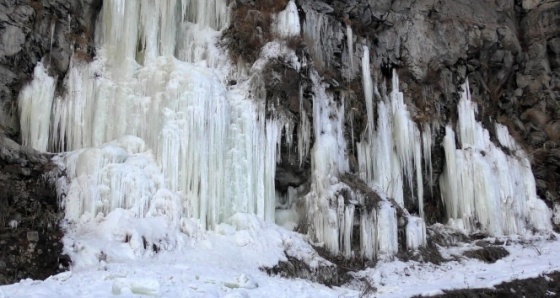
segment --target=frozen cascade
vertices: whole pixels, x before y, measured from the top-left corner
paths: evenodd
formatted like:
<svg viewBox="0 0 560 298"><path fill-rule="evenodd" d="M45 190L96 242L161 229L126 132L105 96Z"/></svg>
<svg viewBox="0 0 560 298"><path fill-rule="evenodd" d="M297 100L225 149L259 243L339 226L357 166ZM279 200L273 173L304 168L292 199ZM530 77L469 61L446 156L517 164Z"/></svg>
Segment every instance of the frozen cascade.
<svg viewBox="0 0 560 298"><path fill-rule="evenodd" d="M336 49L334 49L330 40L334 38L341 40L344 38L343 33L338 31L333 28L333 23L328 21L328 17L325 13L320 13L311 8L309 3L303 2L299 4L304 7L306 14L302 29L303 39L308 43L311 56L317 69L323 69L323 67L329 67L328 63L331 60L328 57L335 55ZM338 32L337 36L333 36L333 32Z"/></svg>
<svg viewBox="0 0 560 298"><path fill-rule="evenodd" d="M369 50L364 44L364 55L362 61L363 87L368 119L367 129L361 140L357 145L360 177L371 186L377 185L397 202L400 206L404 206L404 186L405 178L411 190L416 183L416 198L418 202L420 216L423 217L423 183L422 162L431 159L431 142L425 138L431 138L431 133L427 130L423 139L404 102L403 93L399 91L399 83L397 73L393 70L392 91L388 97L377 103L378 118L376 127L374 123L373 102L375 94L379 94L371 79L370 71Z"/></svg>
<svg viewBox="0 0 560 298"><path fill-rule="evenodd" d="M334 254L341 254L348 258L353 257L355 253L359 253L362 258L374 259L381 255L393 255L398 251L397 220L396 209L384 195L384 191L376 187L375 192L381 197L379 202L366 202L366 195L360 191L353 189L343 182L339 181L338 177L349 171L349 167L346 152L346 142L343 135L344 111L344 99L339 106L334 102L331 94L326 92L324 84L319 79L317 73L313 71L310 76L313 86L313 125L315 142L311 152L312 174L312 181L311 190L304 198L307 214L300 214L300 218L307 220L310 235L316 241ZM360 237L360 246L357 252L353 251L352 242L353 237ZM353 235L353 228L356 224L360 226L359 235ZM359 218L359 222L354 221Z"/></svg>
<svg viewBox="0 0 560 298"><path fill-rule="evenodd" d="M290 0L285 10L279 12L277 16L275 16L275 27L278 34L282 37L286 37L299 36L301 31L301 26L297 6L293 0Z"/></svg>
<svg viewBox="0 0 560 298"><path fill-rule="evenodd" d="M354 59L353 40L353 32L351 27L348 23L346 26L347 44L349 60L350 64L349 65L351 74L354 74Z"/></svg>
<svg viewBox="0 0 560 298"><path fill-rule="evenodd" d="M40 151L46 151L48 147L48 141L49 127L51 116L50 112L55 94L56 80L48 75L47 71L40 61L34 69L33 81L22 89L18 99L18 107L20 115L20 123L22 134L22 139L23 145L28 146Z"/></svg>
<svg viewBox="0 0 560 298"><path fill-rule="evenodd" d="M460 149L455 147L455 135L450 127L447 127L443 145L445 150L446 164L444 171L440 177L440 185L443 199L451 225L469 232L481 230L493 235L525 234L533 229L540 230L546 230L551 228L551 213L543 201L537 197L535 182L527 156L515 143L513 139L507 132L507 128L500 126L496 127L499 143L513 151L511 155L507 155L494 144L490 140L489 134L475 118L476 104L471 101L468 81L462 86L463 92L458 105L459 120L458 125Z"/></svg>
<svg viewBox="0 0 560 298"><path fill-rule="evenodd" d="M60 156L68 172L69 184L59 186L67 207L67 220L76 221L83 215L95 216L99 213L106 214L118 208L133 210L137 217L148 216L153 207L168 200L183 217L198 219L202 228L212 228L236 213L252 213L268 221L274 221L275 195L274 180L278 146L282 130L290 125L275 119L267 120L261 103L264 98L251 98L249 91L244 89L225 90L225 76L229 73L227 56L215 46L218 31L225 27L229 12L225 0L206 1L184 0L155 1L151 0L133 1L105 0L98 26L98 57L89 64L73 58L65 83L67 95L51 100L53 117L50 124L43 125L37 140L48 140L49 151L78 151ZM140 144L143 149L139 152L128 150ZM146 174L155 179L148 184ZM39 109L37 101L31 108ZM48 99L40 106L45 109ZM112 143L119 139L119 146ZM22 107L27 103L21 100Z"/></svg>
<svg viewBox="0 0 560 298"><path fill-rule="evenodd" d="M433 171L431 151L433 144L432 128L428 123L424 123L422 133L422 151L424 154L424 161L425 163L424 168L426 172L425 176L429 178L428 182L430 187L430 193L434 192L433 191ZM419 205L419 209L423 212L423 207Z"/></svg>
<svg viewBox="0 0 560 298"><path fill-rule="evenodd" d="M341 223L336 210L331 208L331 203L338 205L338 213L350 215L351 211L345 211L344 200L336 194L337 178L338 174L342 174L350 170L346 154L346 142L343 135L344 109L344 101L339 108L330 94L326 92L324 83L322 83L316 71L312 71L310 77L313 84L313 125L315 142L311 152L312 178L312 190L305 198L307 205L307 215L312 231L310 232L318 242L323 243L328 250L335 254L339 253L341 247L339 240L340 230L347 225L351 227L354 225ZM343 217L349 221L354 219Z"/></svg>
<svg viewBox="0 0 560 298"><path fill-rule="evenodd" d="M407 249L416 249L426 244L426 228L425 223L423 219L418 217L409 216L408 218L407 216L406 235Z"/></svg>

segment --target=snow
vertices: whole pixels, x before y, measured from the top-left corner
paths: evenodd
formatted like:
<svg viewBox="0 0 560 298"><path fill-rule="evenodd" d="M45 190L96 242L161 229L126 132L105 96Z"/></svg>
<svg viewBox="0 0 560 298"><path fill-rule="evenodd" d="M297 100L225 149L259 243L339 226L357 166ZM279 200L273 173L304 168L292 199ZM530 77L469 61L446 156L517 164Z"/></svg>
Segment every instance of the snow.
<svg viewBox="0 0 560 298"><path fill-rule="evenodd" d="M560 254L558 250L560 243L556 240L552 241L542 237L536 237L530 244L522 241L511 244L503 245L511 254L493 264L488 264L481 261L466 258L458 255L458 260L446 262L438 266L431 263L427 263L392 261L385 261L378 263L376 267L356 273L355 278L367 278L370 283L378 289L374 297L408 297L416 295L430 295L443 294L443 290L473 288L490 288L501 283L515 279L522 279L536 277L542 274L559 270L560 266L559 258ZM359 284L354 284L354 288L359 288Z"/></svg>
<svg viewBox="0 0 560 298"><path fill-rule="evenodd" d="M363 284L358 279L365 278L377 288L376 297L405 297L443 293L443 289L489 287L511 279L535 277L543 273L560 270L560 241L550 240L545 235L526 239L509 240L502 246L510 252L509 256L490 264L459 256L466 250L476 248L472 245L462 244L458 247L440 248L445 256L457 255L456 259L437 265L412 261L406 262L383 258L375 267L354 273L355 280L340 287L331 288L301 279L288 279L268 275L258 268L273 265L279 260L285 260L284 251L307 260L308 264L317 264L326 262L316 255L301 236L265 222L253 216L242 215L234 216L229 223L222 224L214 231L201 231L174 240L183 242L182 247L169 251L163 250L155 255L150 244L147 249L131 237L127 244L123 233L143 232L149 237L174 233L157 223L140 226L123 209L112 217L103 219L99 222L92 221L85 225L90 231L87 238L73 239L80 242L81 247L76 254L92 256L92 263L75 265L71 271L52 276L44 281L23 280L15 284L0 287L0 298L37 297L266 297L360 297ZM108 252L118 251L122 253L112 259L91 253L100 249ZM103 234L104 239L95 239Z"/></svg>
<svg viewBox="0 0 560 298"><path fill-rule="evenodd" d="M353 290L335 290L303 280L290 280L268 275L259 267L272 267L280 260L286 260L284 251L303 260L312 267L330 264L318 256L300 235L265 222L253 215L237 214L228 219L228 223L221 224L212 232L200 230L188 234L180 233L167 226L166 221L154 217L150 222L137 218L129 211L121 209L112 212L110 216L93 219L83 223L77 230L71 230L65 240L65 245L74 260L79 260L70 271L53 276L44 281L23 280L17 284L0 287L0 297L136 297L140 296L167 297L261 297L276 293L281 296L290 294L299 297L331 297L336 293L347 293ZM159 253L154 252L153 245L158 245Z"/></svg>

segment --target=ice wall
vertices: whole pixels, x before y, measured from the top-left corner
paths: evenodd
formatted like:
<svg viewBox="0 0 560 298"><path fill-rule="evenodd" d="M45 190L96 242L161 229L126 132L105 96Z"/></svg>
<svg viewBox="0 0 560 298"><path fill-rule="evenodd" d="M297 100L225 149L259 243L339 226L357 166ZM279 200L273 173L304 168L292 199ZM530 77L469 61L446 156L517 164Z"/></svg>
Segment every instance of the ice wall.
<svg viewBox="0 0 560 298"><path fill-rule="evenodd" d="M467 232L482 231L494 235L524 234L533 230L547 230L551 228L551 212L542 200L537 197L535 182L527 156L516 144L504 126L496 125L497 138L501 145L511 150L510 155L506 154L490 140L489 133L475 118L476 105L471 99L468 81L462 87L463 91L458 106L459 119L457 125L459 148L456 148L456 137L451 127L447 126L443 145L445 150L446 164L443 173L440 177L440 187L450 224Z"/></svg>
<svg viewBox="0 0 560 298"><path fill-rule="evenodd" d="M26 124L24 131L29 132L28 140L38 140L37 149L59 152L79 150L61 159L71 180L63 191L68 219L77 220L83 215L106 214L117 208L134 209L137 216L146 216L151 205L157 202L158 190L165 189L181 198L177 208L182 216L198 219L201 226L211 228L238 212L255 214L264 220L273 221L275 204L274 177L282 123L265 117L263 104L264 100L247 88L227 90L224 82L231 66L227 56L216 44L220 31L227 24L229 12L226 0L200 1L196 0L136 1L109 0L104 3L97 30L98 56L91 64L74 58L65 81L66 94L53 100L55 80L47 76L41 66L37 67L34 83L22 95L21 102L23 119L40 119L38 124ZM131 146L130 142L143 144L145 154L151 156L153 163L144 165L130 152L121 148ZM48 93L52 95L29 97L28 93ZM40 109L45 117L36 117L31 114ZM150 184L146 178L159 170ZM121 147L110 144L119 139Z"/></svg>

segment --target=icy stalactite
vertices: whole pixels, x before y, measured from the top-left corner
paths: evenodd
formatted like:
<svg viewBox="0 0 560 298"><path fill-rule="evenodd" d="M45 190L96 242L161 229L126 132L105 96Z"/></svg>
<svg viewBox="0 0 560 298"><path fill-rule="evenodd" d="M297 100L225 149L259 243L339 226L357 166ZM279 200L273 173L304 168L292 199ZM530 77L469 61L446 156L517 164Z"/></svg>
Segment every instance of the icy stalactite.
<svg viewBox="0 0 560 298"><path fill-rule="evenodd" d="M214 32L223 29L227 23L229 13L226 0L211 0L207 1L199 0L166 0L162 1L146 0L132 1L113 0L104 2L100 21L98 23L97 37L98 43L103 45L100 51L107 61L113 74L112 80L125 80L131 77L133 73L139 66L138 64L146 65L161 56L172 56L176 54L178 58L191 62L196 62L195 59L207 59L212 65L217 55L212 55L215 51L211 40L217 36ZM207 56L214 58L209 60Z"/></svg>
<svg viewBox="0 0 560 298"><path fill-rule="evenodd" d="M312 176L313 182L316 186L319 194L329 185L334 183L330 182L337 177L337 175L345 173L349 170L348 160L346 154L346 142L343 129L344 121L344 102L338 107L334 101L332 95L325 90L325 85L320 80L319 76L316 72L312 72L310 76L313 83L313 126L315 143L312 149Z"/></svg>
<svg viewBox="0 0 560 298"><path fill-rule="evenodd" d="M349 81L355 79L357 72L360 69L355 67L354 56L354 35L351 27L348 23L346 26L346 47L343 49L342 64L343 67L341 71L344 78Z"/></svg>
<svg viewBox="0 0 560 298"><path fill-rule="evenodd" d="M428 182L430 187L430 193L434 192L433 191L433 175L432 156L431 151L433 147L433 143L432 128L428 123L424 123L422 130L422 151L424 155L424 164L425 176L429 178Z"/></svg>
<svg viewBox="0 0 560 298"><path fill-rule="evenodd" d="M302 166L303 162L309 154L310 147L311 141L311 124L303 105L303 90L300 86L299 97L300 121L300 126L299 124L297 139L298 137L298 152L300 167Z"/></svg>
<svg viewBox="0 0 560 298"><path fill-rule="evenodd" d="M94 217L99 213L107 214L117 208L130 209L137 217L145 217L152 210L151 214L164 212L170 215L181 212L181 205L178 195L165 189L164 179L160 169L150 153L146 151L144 142L139 138L131 136L125 136L117 140L96 148L83 149L60 156L55 159L59 165L66 170L70 183L65 186L65 196L61 202L65 209L65 219L72 221L78 221L83 214ZM156 211L163 206L168 206L162 211ZM178 220L176 215L171 217Z"/></svg>
<svg viewBox="0 0 560 298"><path fill-rule="evenodd" d="M141 1L114 0L103 3L101 18L97 23L96 38L99 44L105 45L101 50L108 61L107 62L114 71L114 79L125 79L131 76L137 65L135 58L138 45L139 35L140 7ZM144 20L149 22L155 26L158 24L154 20ZM148 48L148 45L143 46L150 51L154 46Z"/></svg>
<svg viewBox="0 0 560 298"><path fill-rule="evenodd" d="M530 229L543 230L551 229L550 211L537 196L535 182L527 156L513 141L504 127L497 127L498 138L502 145L512 150L512 155L507 155L491 142L488 131L475 119L476 105L472 102L467 81L463 87L462 97L458 105L459 120L458 125L460 150L455 147L455 136L451 128L447 127L443 145L445 150L446 164L444 171L440 178L440 186L450 223L458 228L464 229L468 232L481 231L494 235L526 234Z"/></svg>
<svg viewBox="0 0 560 298"><path fill-rule="evenodd" d="M399 91L399 80L395 69L393 71L393 78L392 91L390 95L391 99L391 104L393 119L393 136L396 152L398 156L400 164L404 172L404 176L407 180L410 189L414 189L413 177L416 177L416 188L417 192L416 197L419 202L419 206L422 205L423 191L422 166L422 150L420 132L412 118L408 109L404 102L404 97L403 93ZM421 209L420 213L424 214Z"/></svg>
<svg viewBox="0 0 560 298"><path fill-rule="evenodd" d="M344 37L343 31L333 26L333 21L329 22L329 16L323 13L320 13L312 9L307 3L304 2L300 4L303 6L306 13L302 28L303 38L308 44L309 49L315 65L319 69L330 67L329 62L337 50L333 46L332 40L335 39L342 41Z"/></svg>
<svg viewBox="0 0 560 298"><path fill-rule="evenodd" d="M299 36L301 32L301 27L298 10L295 2L292 0L288 2L288 3L285 9L277 14L274 19L275 27L274 31L282 37L286 38L287 37Z"/></svg>
<svg viewBox="0 0 560 298"><path fill-rule="evenodd" d="M496 135L498 140L502 146L511 150L521 150L521 149L517 143L509 133L508 129L506 126L496 123L495 125Z"/></svg>
<svg viewBox="0 0 560 298"><path fill-rule="evenodd" d="M387 201L382 201L379 206L377 210L378 213L377 218L377 232L378 254L385 255L393 255L398 252L398 244L397 221L397 217L395 208Z"/></svg>
<svg viewBox="0 0 560 298"><path fill-rule="evenodd" d="M374 259L377 255L378 248L377 229L377 212L373 211L362 210L360 217L360 239L361 257L369 259Z"/></svg>
<svg viewBox="0 0 560 298"><path fill-rule="evenodd" d="M421 218L410 216L407 217L406 236L407 248L413 250L425 245L427 240L426 235L426 228L424 220Z"/></svg>
<svg viewBox="0 0 560 298"><path fill-rule="evenodd" d="M420 131L413 120L404 101L403 93L399 91L399 83L396 71L393 72L392 90L388 97L377 103L377 126L374 125L373 98L376 91L370 75L369 48L364 45L364 56L362 60L362 73L364 94L368 119L366 131L362 137L362 141L357 144L358 158L360 177L371 186L377 185L396 201L400 206L404 206L404 182L406 181L411 190L416 184L416 196L421 216L423 216L423 175L422 170L423 162L431 153L431 143L422 139Z"/></svg>
<svg viewBox="0 0 560 298"><path fill-rule="evenodd" d="M312 71L310 77L313 84L313 119L314 145L311 151L312 183L312 191L305 196L307 215L310 226L310 234L319 242L323 244L332 253L337 254L348 246L340 243L341 239L351 238L351 231L343 232L345 226L351 226L352 218L345 218L354 212L350 210L345 210L344 199L337 194L338 176L350 170L346 154L346 142L343 134L344 112L344 100L340 107L333 99L333 95L327 92L316 71Z"/></svg>
<svg viewBox="0 0 560 298"><path fill-rule="evenodd" d="M373 111L374 105L373 101L374 89L374 85L371 77L370 60L369 48L364 45L363 48L364 53L362 61L362 82L364 93L364 98L366 102L366 108L368 123L367 128L366 126L368 140L373 140L374 136L375 129L374 124L374 115Z"/></svg>
<svg viewBox="0 0 560 298"><path fill-rule="evenodd" d="M348 23L346 26L346 32L347 44L349 60L350 64L349 63L350 73L354 75L354 56L353 37L353 32L351 27Z"/></svg>
<svg viewBox="0 0 560 298"><path fill-rule="evenodd" d="M22 90L18 99L18 108L20 116L20 124L22 136L22 142L24 146L29 146L40 151L47 151L48 147L48 137L51 118L51 109L55 95L56 83L56 79L48 75L47 70L40 61L34 69L33 78L30 84L26 85Z"/></svg>
<svg viewBox="0 0 560 298"><path fill-rule="evenodd" d="M214 30L218 31L222 30L229 21L229 10L227 0L181 0L182 4L182 12L183 20L204 27L208 27Z"/></svg>
<svg viewBox="0 0 560 298"><path fill-rule="evenodd" d="M351 257L356 253L365 258L374 259L380 255L394 255L398 249L396 208L382 195L381 201L367 202L364 194L339 181L338 176L349 171L346 153L346 142L343 135L344 101L342 97L340 105L334 102L332 95L325 90L316 73L312 72L310 77L313 84L313 124L315 142L311 152L312 174L312 180L311 191L303 198L307 212L302 218L306 219L311 237L333 254L341 254L347 257ZM355 236L360 238L360 246L358 251L353 251L352 240ZM360 226L359 235L353 235L353 229L356 224ZM391 140L391 132L383 136ZM376 193L383 194L381 190L376 187ZM396 157L393 151L388 151ZM358 217L360 222L355 222ZM384 107L383 103L379 104Z"/></svg>

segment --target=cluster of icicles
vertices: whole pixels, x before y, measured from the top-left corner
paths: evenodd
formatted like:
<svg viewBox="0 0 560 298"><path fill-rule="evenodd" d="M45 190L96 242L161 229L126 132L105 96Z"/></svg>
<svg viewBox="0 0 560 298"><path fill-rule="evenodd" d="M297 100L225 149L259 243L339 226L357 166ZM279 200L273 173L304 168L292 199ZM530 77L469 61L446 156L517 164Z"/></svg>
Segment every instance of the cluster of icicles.
<svg viewBox="0 0 560 298"><path fill-rule="evenodd" d="M307 224L311 238L332 251L351 258L355 253L352 243L354 227L359 225L360 255L371 259L381 254L395 254L398 249L396 208L404 208L404 188L417 189L414 198L420 211L418 217L407 215L406 238L408 247L414 249L426 243L426 230L423 219L424 176L432 177L431 162L432 135L430 124L419 128L412 120L399 88L397 74L393 75L392 92L381 96L370 77L369 48L363 47L362 72L368 124L358 143L352 139L351 146L356 146L360 178L382 197L373 209L357 208L365 204L364 196L338 180L339 175L349 172L347 144L344 134L344 101L337 104L317 73L311 72L313 87L313 121L309 120L300 101L301 111L296 143L301 161L310 155L312 167L311 190L290 188L286 199L275 191L274 180L283 132L292 146L293 125L283 118L266 119L261 93L248 87L256 84L239 84L228 89L226 83L234 68L222 49L216 46L222 30L228 25L229 9L225 0L144 0L138 1L106 0L97 27L98 56L90 64L73 59L64 83L66 90L63 96L55 96L56 79L49 77L41 63L36 66L33 81L23 89L19 101L23 144L42 151L61 152L56 159L66 170L68 181L59 185L67 221L76 222L121 208L133 210L138 217L165 215L177 222L182 218L197 219L202 228L211 229L237 213L254 213L265 221L286 220ZM530 227L550 229L548 209L536 196L533 177L527 159L502 127L498 126L500 142L515 153L508 157L488 139L488 133L474 118L475 105L470 101L467 84L459 107L459 136L461 148L457 150L453 130L449 126L444 143L447 165L440 181L444 201L451 223L470 232L481 228L494 235L521 233ZM278 34L284 37L303 34L313 37L317 44L309 45L324 56L320 41L330 34L327 24L320 13L311 13L301 25L295 3L291 0L286 8L275 17ZM354 38L348 25L345 58L348 66L346 77L354 77ZM303 200L305 210L295 210L296 200ZM349 201L340 195L345 189L352 193ZM373 115L376 100L377 120ZM394 198L395 207L386 197Z"/></svg>

